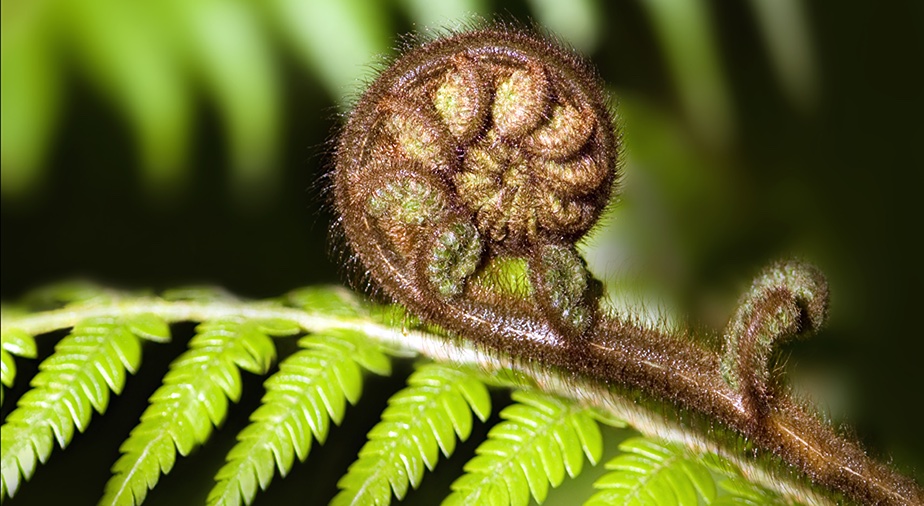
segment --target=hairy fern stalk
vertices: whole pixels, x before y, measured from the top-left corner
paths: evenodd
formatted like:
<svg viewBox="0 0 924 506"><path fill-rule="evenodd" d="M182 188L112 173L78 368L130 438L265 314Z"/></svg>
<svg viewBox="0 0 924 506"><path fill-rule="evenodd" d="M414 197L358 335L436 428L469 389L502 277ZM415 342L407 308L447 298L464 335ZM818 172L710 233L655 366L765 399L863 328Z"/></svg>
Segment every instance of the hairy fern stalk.
<svg viewBox="0 0 924 506"><path fill-rule="evenodd" d="M610 203L619 175L621 142L602 84L582 57L539 35L500 24L413 46L384 71L357 103L341 133L330 181L336 233L342 236L350 265L397 305L376 306L340 288L304 288L273 300L246 302L218 290L176 290L156 297L85 287L50 290L43 297L3 308L0 348L0 381L6 389L15 383L17 361L37 358L36 340L67 330L4 420L0 437L0 498L13 497L59 447L64 448L122 391L128 374L138 372L145 347L171 340L170 325L183 321L198 324L186 350L174 359L135 427L124 438L100 504L138 505L178 461L206 443L242 395L242 372L266 376L263 399L216 474L206 505L250 504L277 474L284 477L343 421L349 404L358 403L367 374L389 375L394 357L421 359L404 388L392 396L354 462L338 482L337 505L387 504L401 499L492 414L490 387L511 389L511 399L446 494L444 505L521 505L544 501L552 488L602 460L606 442L600 425L634 429L585 498L585 504L924 504L921 486L871 457L788 392L774 362L780 342L818 330L827 315L827 285L819 270L798 261L774 262L758 276L732 316L719 346L704 337L650 327L610 311L576 246ZM277 341L297 338L297 351L279 358Z"/></svg>
<svg viewBox="0 0 924 506"><path fill-rule="evenodd" d="M475 419L485 421L492 409L487 387L514 388L513 404L506 407L445 499L445 504L527 504L531 497L541 503L550 489L602 458L604 444L599 425L630 426L644 435L622 442L619 455L606 464L607 471L587 493L586 504L831 504L841 500L836 492L819 488L772 457L754 457L747 443L729 433L692 422L666 407L589 382L574 381L553 371L524 364L418 326L398 308L371 305L340 288L307 288L267 301L243 301L219 292L179 291L156 297L86 289L60 307L35 311L23 306L5 306L2 321L2 381L8 389L16 379L15 361L36 356L35 340L59 329L70 329L30 382L32 386L3 421L0 456L3 498L12 497L52 454L55 444L64 449L91 420L93 411L105 412L110 394L120 392L128 373L136 373L144 348L170 339L169 323L200 322L187 350L175 359L138 423L125 440L100 504L140 504L162 475L170 472L176 460L204 443L240 395L241 370L265 375L277 361L275 340L298 338L298 351L279 359L276 371L266 379L263 400L217 474L206 504L247 504L278 475L283 476L308 457L313 440L323 444L333 425L343 420L346 405L359 401L365 374L389 374L393 356L428 357L407 380L408 386L394 395L349 471L341 478L335 504L388 504L394 497L400 499L462 441L470 435ZM907 504L920 499L909 494Z"/></svg>

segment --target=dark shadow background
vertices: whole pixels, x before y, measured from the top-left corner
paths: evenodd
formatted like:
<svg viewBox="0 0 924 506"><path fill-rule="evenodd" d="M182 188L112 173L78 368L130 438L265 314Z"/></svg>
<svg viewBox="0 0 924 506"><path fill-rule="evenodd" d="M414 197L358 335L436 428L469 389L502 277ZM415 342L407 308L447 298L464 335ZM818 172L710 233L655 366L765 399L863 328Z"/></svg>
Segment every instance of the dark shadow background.
<svg viewBox="0 0 924 506"><path fill-rule="evenodd" d="M623 118L630 152L624 201L611 219L641 235L614 238L628 253L615 272L661 286L665 298L694 324L721 325L750 276L771 259L795 255L815 262L829 277L832 288L831 322L824 333L788 348L793 376L810 383L817 378L820 401L870 449L921 480L924 475L924 432L921 428L924 343L922 329L921 205L924 127L924 8L920 2L807 4L807 17L814 46L818 89L813 106L806 109L793 104L779 86L747 4L708 3L735 119L732 139L719 147L698 137L696 126L685 119L652 23L640 2L601 3L605 23L592 57L606 80L634 112ZM283 122L279 156L282 178L271 197L257 204L240 204L228 186L226 147L214 108L199 99L188 183L167 198L152 196L138 175L136 154L124 120L75 69L65 68L67 96L42 185L30 195L2 200L2 299L7 302L42 284L79 277L118 287L162 289L194 283L216 284L247 297L269 297L303 285L341 282L340 267L331 261L321 177L330 161L328 139L340 121L335 103L316 77L279 44ZM62 453L59 448L10 505L49 504L67 487L70 504L92 504L99 496L119 449L171 359L181 352L192 328L178 325L172 345L146 345L145 365L120 398ZM335 484L363 442L347 436L364 433L374 424L388 394L401 387L405 363L393 378L369 380L360 408L354 408L324 447L314 446L310 460L257 498L257 504L327 501L336 491ZM212 443L178 464L146 504L176 504L176 497L203 498L212 482L206 478L201 491L184 488L197 474L213 475L261 395L259 378L249 379L243 399ZM707 182L687 183L696 176L657 167L657 128L672 124L709 172ZM441 496L475 446L469 442L423 486L431 491L411 495L420 504ZM7 414L36 365L18 359L17 387L8 393L3 412ZM670 118L643 135L632 133L633 122L644 123L646 110ZM666 241L642 215L652 208L676 234ZM389 11L395 36L413 29L412 21L396 6ZM512 18L524 20L533 14L527 4L490 5ZM39 338L44 353L50 353L54 337ZM632 139L655 144L633 151ZM650 176L632 176L654 165Z"/></svg>

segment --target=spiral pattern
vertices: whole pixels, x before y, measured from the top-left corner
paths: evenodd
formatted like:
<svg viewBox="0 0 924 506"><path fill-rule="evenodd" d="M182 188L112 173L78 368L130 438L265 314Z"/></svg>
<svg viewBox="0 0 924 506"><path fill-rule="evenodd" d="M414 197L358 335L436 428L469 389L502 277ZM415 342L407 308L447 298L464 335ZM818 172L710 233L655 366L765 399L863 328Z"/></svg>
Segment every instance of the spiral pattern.
<svg viewBox="0 0 924 506"><path fill-rule="evenodd" d="M337 220L333 227L345 240L349 262L386 295L407 307L409 312L517 365L540 365L569 380L591 380L608 399L661 412L671 406L680 407L680 428L689 429L703 416L706 439L732 431L754 454L778 457L792 469L863 504L904 504L923 495L915 484L868 458L858 445L842 438L778 387L774 351L781 342L821 326L827 310L827 285L819 271L798 262L781 262L765 271L742 300L725 333L726 341L722 355L693 341L599 311L601 285L591 277L574 244L592 227L610 198L617 175L619 144L598 78L579 57L544 38L524 31L498 26L451 36L409 49L373 82L352 111L337 143L335 169L329 174Z"/></svg>
<svg viewBox="0 0 924 506"><path fill-rule="evenodd" d="M334 178L334 203L341 216L340 224L353 250L369 274L389 295L407 304L407 298L461 297L497 303L497 295L485 295L484 284L467 288L467 281L503 258L520 260L518 276L529 281L528 295L541 300L519 303L521 312L543 315L569 329L585 329L596 309L580 307L596 303L588 293L589 276L573 245L593 226L610 199L616 176L619 144L602 89L593 71L577 56L546 39L524 31L495 27L458 34L410 49L376 79L356 105L339 140Z"/></svg>

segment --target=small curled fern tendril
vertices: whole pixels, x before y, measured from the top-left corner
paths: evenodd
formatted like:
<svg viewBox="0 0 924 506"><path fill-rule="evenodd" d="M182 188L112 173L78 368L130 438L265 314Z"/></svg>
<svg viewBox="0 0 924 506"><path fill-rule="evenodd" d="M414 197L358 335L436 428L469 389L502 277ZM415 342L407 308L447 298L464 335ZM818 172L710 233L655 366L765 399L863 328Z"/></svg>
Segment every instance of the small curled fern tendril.
<svg viewBox="0 0 924 506"><path fill-rule="evenodd" d="M600 306L600 284L589 274L575 244L589 231L609 202L618 175L620 143L600 80L586 61L547 38L520 29L497 25L450 36L410 48L375 80L355 106L339 138L331 181L337 228L361 271L384 293L427 322L435 323L486 352L510 357L512 363L558 371L575 383L585 382L700 419L701 431L730 453L777 458L813 485L864 504L924 504L924 493L915 483L876 461L776 385L769 362L774 347L785 338L820 326L825 316L827 289L823 276L812 267L793 261L776 264L759 277L727 328L724 355L698 343L610 316ZM814 502L817 496L795 493L795 500ZM747 444L721 442L730 438Z"/></svg>

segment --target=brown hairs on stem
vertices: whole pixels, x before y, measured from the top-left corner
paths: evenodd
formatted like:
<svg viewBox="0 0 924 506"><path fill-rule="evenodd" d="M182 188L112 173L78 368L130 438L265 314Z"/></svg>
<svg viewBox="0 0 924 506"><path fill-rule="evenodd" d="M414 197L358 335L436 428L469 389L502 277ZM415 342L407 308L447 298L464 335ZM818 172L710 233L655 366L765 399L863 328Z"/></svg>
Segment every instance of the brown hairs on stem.
<svg viewBox="0 0 924 506"><path fill-rule="evenodd" d="M820 271L799 262L777 263L759 277L727 327L724 356L690 341L609 316L600 307L601 286L589 273L575 245L594 225L611 198L619 167L620 143L599 77L582 58L550 39L525 30L499 25L460 33L409 48L372 83L351 112L339 138L331 181L337 228L368 278L384 293L426 321L440 325L458 339L468 339L486 351L507 357L514 366L540 367L561 373L564 378L598 385L600 396L617 396L694 415L705 422L686 426L728 454L768 456L781 462L780 477L795 470L806 481L864 504L923 504L924 493L914 482L867 456L857 443L844 438L785 392L777 390L769 362L774 347L785 338L820 326L827 308L827 287ZM734 442L747 440L750 449Z"/></svg>

